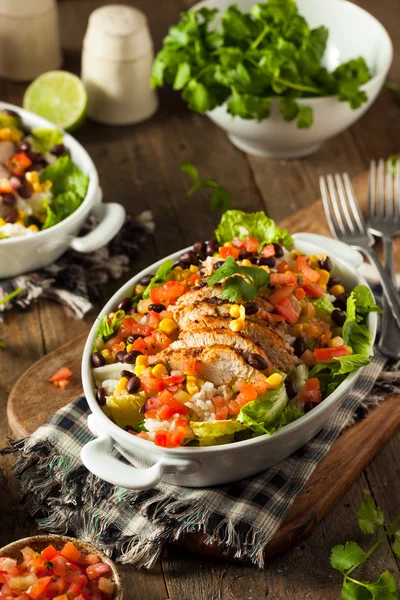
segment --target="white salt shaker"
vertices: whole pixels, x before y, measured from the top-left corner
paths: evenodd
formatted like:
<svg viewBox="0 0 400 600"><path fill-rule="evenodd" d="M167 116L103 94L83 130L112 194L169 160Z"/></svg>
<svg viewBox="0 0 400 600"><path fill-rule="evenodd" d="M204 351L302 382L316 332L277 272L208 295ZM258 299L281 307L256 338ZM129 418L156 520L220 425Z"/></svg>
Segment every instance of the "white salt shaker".
<svg viewBox="0 0 400 600"><path fill-rule="evenodd" d="M45 71L58 69L62 61L56 0L0 0L0 77L18 81L30 81Z"/></svg>
<svg viewBox="0 0 400 600"><path fill-rule="evenodd" d="M109 5L98 8L90 16L83 44L82 63L82 79L88 92L88 116L99 122L116 125L137 123L150 117L158 109L158 100L156 94L150 87L151 70L154 57L153 43L149 31L146 17L141 11L130 6L120 5Z"/></svg>

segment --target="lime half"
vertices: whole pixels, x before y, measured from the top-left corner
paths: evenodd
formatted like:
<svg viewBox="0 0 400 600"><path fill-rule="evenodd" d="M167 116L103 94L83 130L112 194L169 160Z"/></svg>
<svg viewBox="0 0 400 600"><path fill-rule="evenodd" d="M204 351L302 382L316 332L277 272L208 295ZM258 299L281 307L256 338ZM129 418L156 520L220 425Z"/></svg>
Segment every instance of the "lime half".
<svg viewBox="0 0 400 600"><path fill-rule="evenodd" d="M59 127L69 131L75 130L82 124L86 116L87 104L88 100L86 90L80 78L73 74L65 71L58 70L45 73L36 78L29 86L26 91L23 100L23 108L49 120Z"/></svg>

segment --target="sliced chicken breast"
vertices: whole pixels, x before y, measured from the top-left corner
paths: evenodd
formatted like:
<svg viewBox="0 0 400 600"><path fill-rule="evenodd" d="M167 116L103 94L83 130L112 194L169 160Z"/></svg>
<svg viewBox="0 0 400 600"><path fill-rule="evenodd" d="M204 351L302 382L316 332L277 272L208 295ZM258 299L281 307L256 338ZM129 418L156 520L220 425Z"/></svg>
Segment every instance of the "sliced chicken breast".
<svg viewBox="0 0 400 600"><path fill-rule="evenodd" d="M204 301L212 304L221 306L225 304L231 306L231 303L222 299L222 295L223 287L219 285L213 286L197 286L179 297L174 307L174 310L178 310L184 307L193 305L198 302ZM254 301L259 305L259 308L270 312L274 309L272 305L267 299L260 297L256 297Z"/></svg>

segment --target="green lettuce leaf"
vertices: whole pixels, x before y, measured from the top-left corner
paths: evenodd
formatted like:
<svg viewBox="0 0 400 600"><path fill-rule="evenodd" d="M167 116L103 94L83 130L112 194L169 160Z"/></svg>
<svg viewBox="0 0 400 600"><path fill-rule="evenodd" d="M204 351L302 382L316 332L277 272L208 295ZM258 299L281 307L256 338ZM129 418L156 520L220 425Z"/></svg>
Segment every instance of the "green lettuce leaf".
<svg viewBox="0 0 400 600"><path fill-rule="evenodd" d="M149 298L151 289L157 285L164 283L167 279L167 277L171 270L172 270L173 262L171 259L167 259L157 270L156 273L152 279L143 293L143 299Z"/></svg>
<svg viewBox="0 0 400 600"><path fill-rule="evenodd" d="M304 411L300 410L301 409L295 407L287 406L283 411L273 422L268 428L267 426L267 432L271 435L273 434L285 426L295 421L304 415Z"/></svg>
<svg viewBox="0 0 400 600"><path fill-rule="evenodd" d="M32 134L30 138L33 148L43 154L50 151L55 145L62 144L63 140L63 136L61 132L57 129L53 128L37 128L32 130Z"/></svg>
<svg viewBox="0 0 400 600"><path fill-rule="evenodd" d="M122 428L128 425L135 428L140 423L143 421L143 415L139 412L145 401L145 397L140 394L126 394L117 397L113 395L106 397L106 407L111 413L111 417L118 426Z"/></svg>
<svg viewBox="0 0 400 600"><path fill-rule="evenodd" d="M382 309L376 305L374 298L371 291L366 285L360 285L355 287L353 291L356 304L356 312L363 315L372 312L377 312L382 313Z"/></svg>
<svg viewBox="0 0 400 600"><path fill-rule="evenodd" d="M53 185L51 190L54 197L65 192L73 192L82 200L85 196L87 191L89 180L72 161L69 156L64 156L60 158L52 165L47 166L40 174L40 181L43 182L48 180L52 181Z"/></svg>
<svg viewBox="0 0 400 600"><path fill-rule="evenodd" d="M359 368L368 365L370 361L368 355L360 354L353 354L347 356L337 357L333 358L331 362L321 362L316 364L311 370L309 374L310 378L316 377L320 373L326 370L330 372L331 376L334 377L350 373Z"/></svg>
<svg viewBox="0 0 400 600"><path fill-rule="evenodd" d="M358 317L357 312L356 296L354 292L352 292L347 301L346 320L343 326L342 335L345 344L350 346L353 350L353 354L359 354L368 357L372 351L372 335L368 328L359 322L362 317Z"/></svg>
<svg viewBox="0 0 400 600"><path fill-rule="evenodd" d="M220 222L215 232L217 238L220 244L230 241L236 236L242 239L248 235L256 237L261 242L265 243L280 242L286 247L291 247L293 243L292 238L285 229L281 229L277 227L272 219L267 216L264 212L248 213L238 210L228 210L223 214Z"/></svg>
<svg viewBox="0 0 400 600"><path fill-rule="evenodd" d="M257 434L262 434L269 433L268 427L273 425L275 421L279 418L287 406L288 398L283 381L276 390L271 390L260 396L255 400L243 406L238 415L237 420Z"/></svg>
<svg viewBox="0 0 400 600"><path fill-rule="evenodd" d="M50 206L47 200L45 200L43 206L45 211L46 217L44 222L42 226L42 230L48 229L49 228L55 225L59 222L59 220L56 214L53 210L52 206Z"/></svg>
<svg viewBox="0 0 400 600"><path fill-rule="evenodd" d="M15 117L1 112L0 115L0 128L9 128L18 130L19 128L19 122L18 118Z"/></svg>
<svg viewBox="0 0 400 600"><path fill-rule="evenodd" d="M335 309L334 305L333 304L326 296L323 296L317 300L313 303L316 308L320 308L321 309L330 315Z"/></svg>
<svg viewBox="0 0 400 600"><path fill-rule="evenodd" d="M229 443L232 439L233 433L246 429L243 425L237 421L231 420L217 420L219 421L197 422L190 422L190 426L195 434L196 437L199 441L201 446L207 446L222 443Z"/></svg>
<svg viewBox="0 0 400 600"><path fill-rule="evenodd" d="M76 193L71 191L67 191L67 192L57 195L54 199L52 203L52 208L56 215L59 221L61 221L71 215L82 203L82 199Z"/></svg>
<svg viewBox="0 0 400 600"><path fill-rule="evenodd" d="M101 342L105 342L109 340L119 328L126 315L125 311L121 310L115 311L115 313L110 324L107 314L102 317L98 326L96 334L95 347L100 348L102 344Z"/></svg>

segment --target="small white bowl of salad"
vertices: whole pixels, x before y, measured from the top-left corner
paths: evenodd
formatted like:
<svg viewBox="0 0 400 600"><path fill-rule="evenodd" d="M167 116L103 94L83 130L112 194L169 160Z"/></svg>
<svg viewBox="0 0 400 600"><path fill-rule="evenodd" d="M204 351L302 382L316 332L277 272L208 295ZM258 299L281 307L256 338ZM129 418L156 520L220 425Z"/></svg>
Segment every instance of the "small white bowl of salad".
<svg viewBox="0 0 400 600"><path fill-rule="evenodd" d="M102 203L102 193L96 168L86 150L70 135L58 129L49 121L11 104L0 102L0 278L11 277L40 268L52 263L69 248L82 252L91 252L108 243L116 234L124 222L125 212L123 207L116 203ZM91 213L99 218L99 224L87 235L78 237L78 231Z"/></svg>
<svg viewBox="0 0 400 600"><path fill-rule="evenodd" d="M292 237L262 212L251 214L232 209L224 214L213 238L205 242L198 242L144 270L123 286L106 305L90 332L83 356L82 372L84 391L90 407L89 426L97 438L82 449L82 460L88 469L110 483L132 489L148 489L162 480L172 484L194 487L222 484L252 475L279 462L311 439L326 423L348 394L362 367L369 363L375 335L378 309L368 285L351 260L332 253L332 241L319 236L316 243L298 234ZM115 443L125 457L140 469L121 462L110 454Z"/></svg>

